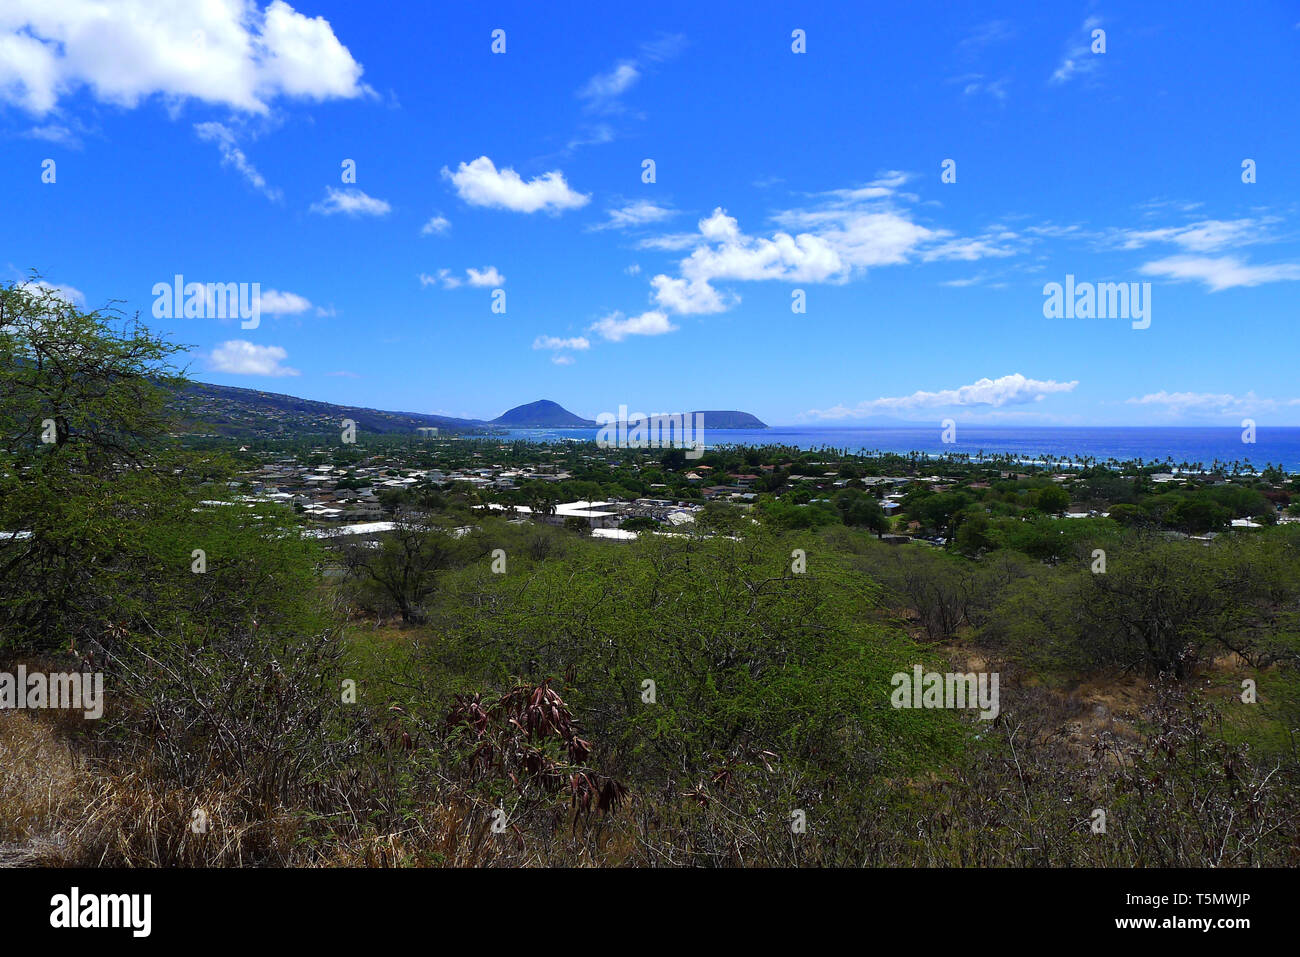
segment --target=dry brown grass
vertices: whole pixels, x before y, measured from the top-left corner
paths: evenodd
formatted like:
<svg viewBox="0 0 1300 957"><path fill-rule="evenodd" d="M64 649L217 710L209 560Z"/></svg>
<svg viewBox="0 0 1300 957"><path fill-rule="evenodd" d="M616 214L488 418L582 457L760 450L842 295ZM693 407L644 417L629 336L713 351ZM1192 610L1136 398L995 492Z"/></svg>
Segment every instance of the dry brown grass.
<svg viewBox="0 0 1300 957"><path fill-rule="evenodd" d="M403 830L384 834L368 833L361 837L332 844L328 855L313 863L330 867L619 867L635 863L636 848L632 822L623 820L613 826L561 828L518 835L512 827L499 834L492 829L491 808L459 797L422 805L415 820Z"/></svg>
<svg viewBox="0 0 1300 957"><path fill-rule="evenodd" d="M80 806L83 800L80 788L80 763L51 723L20 711L0 711L0 845L25 845L51 839L66 816Z"/></svg>
<svg viewBox="0 0 1300 957"><path fill-rule="evenodd" d="M162 787L139 770L114 775L97 772L73 750L56 721L18 711L0 711L0 865L147 866L230 866L291 862L298 821L289 815L251 806L238 787L214 788L200 795ZM196 807L207 815L207 833L196 833L192 826Z"/></svg>
<svg viewBox="0 0 1300 957"><path fill-rule="evenodd" d="M199 793L164 786L139 770L98 777L80 818L68 835L67 863L84 866L153 867L227 867L298 864L295 845L301 819L284 809L255 807L241 788L232 784L218 784Z"/></svg>

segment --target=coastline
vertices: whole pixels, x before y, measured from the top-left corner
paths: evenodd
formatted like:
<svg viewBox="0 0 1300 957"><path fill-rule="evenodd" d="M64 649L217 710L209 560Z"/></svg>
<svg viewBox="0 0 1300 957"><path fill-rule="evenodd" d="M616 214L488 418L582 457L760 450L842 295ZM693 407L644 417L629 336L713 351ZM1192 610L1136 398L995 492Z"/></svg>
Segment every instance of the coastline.
<svg viewBox="0 0 1300 957"><path fill-rule="evenodd" d="M1151 464L1168 464L1172 472L1213 472L1215 463L1230 470L1235 463L1241 473L1276 465L1291 473L1300 472L1300 427L1261 427L1253 443L1242 442L1242 430L1230 427L1142 426L1007 428L972 427L958 430L956 442L943 443L940 428L811 428L795 426L771 426L765 429L705 430L705 449L734 445L786 445L806 451L828 448L864 455L891 454L936 458L947 456L1003 458L1027 464L1055 464L1063 467L1139 461ZM596 429L512 429L503 431L499 437L532 441L595 441Z"/></svg>

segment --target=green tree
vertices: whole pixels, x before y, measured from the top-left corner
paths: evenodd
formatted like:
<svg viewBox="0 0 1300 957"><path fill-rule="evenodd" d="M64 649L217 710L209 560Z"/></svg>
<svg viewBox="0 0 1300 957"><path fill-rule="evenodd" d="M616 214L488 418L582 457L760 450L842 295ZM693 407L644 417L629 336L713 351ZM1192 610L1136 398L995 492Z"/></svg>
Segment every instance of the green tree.
<svg viewBox="0 0 1300 957"><path fill-rule="evenodd" d="M182 381L168 361L181 349L111 311L84 311L36 280L0 286L0 530L25 534L0 549L0 633L11 641L55 644L99 637L107 627L108 575L132 546L141 517L164 507L177 490L164 449L169 428L168 388Z"/></svg>
<svg viewBox="0 0 1300 957"><path fill-rule="evenodd" d="M997 543L990 533L990 524L987 514L976 506L960 523L954 539L956 549L963 554L972 557L996 548Z"/></svg>
<svg viewBox="0 0 1300 957"><path fill-rule="evenodd" d="M1035 496L1035 506L1041 511L1050 515L1061 515L1069 505L1070 501L1069 495L1061 486L1053 484L1040 489Z"/></svg>
<svg viewBox="0 0 1300 957"><path fill-rule="evenodd" d="M231 635L264 629L299 631L315 628L321 617L311 601L319 549L298 534L291 510L276 506L208 506L201 503L223 498L233 463L223 455L182 451L172 443L174 393L185 381L169 361L181 348L111 310L84 311L37 282L0 286L0 530L24 534L0 541L0 641L7 646L41 650L56 647L123 649L165 638L216 643Z"/></svg>
<svg viewBox="0 0 1300 957"><path fill-rule="evenodd" d="M458 551L456 541L443 529L418 518L403 517L397 521L395 529L383 535L376 549L363 542L348 546L345 553L345 566L350 577L361 584L364 591L381 596L397 609L406 624L420 624L427 620L426 603L435 590L438 573L452 566Z"/></svg>
<svg viewBox="0 0 1300 957"><path fill-rule="evenodd" d="M859 490L844 490L835 496L834 503L840 512L843 523L848 526L865 528L874 532L879 536L890 529L890 523L878 500L866 493Z"/></svg>

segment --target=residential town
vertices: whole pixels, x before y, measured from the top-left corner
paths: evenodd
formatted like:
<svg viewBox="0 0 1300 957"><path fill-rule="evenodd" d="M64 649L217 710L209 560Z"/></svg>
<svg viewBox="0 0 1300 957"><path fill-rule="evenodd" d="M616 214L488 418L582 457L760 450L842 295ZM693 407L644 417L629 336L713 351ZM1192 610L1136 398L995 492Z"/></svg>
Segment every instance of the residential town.
<svg viewBox="0 0 1300 957"><path fill-rule="evenodd" d="M229 484L230 497L238 503L277 502L292 508L314 536L328 538L373 537L391 529L404 507L439 510L449 505L506 516L509 520L562 526L608 540L631 541L644 532L672 535L690 529L707 509L722 507L783 527L817 526L856 500L871 512L868 524L885 542L948 546L964 520L1042 514L1073 520L1104 519L1162 527L1164 535L1209 541L1222 532L1300 521L1290 508L1291 484L1282 476L1152 466L1103 469L888 456L873 457L826 451L820 455L776 448L715 450L701 463L687 463L672 454L600 447L575 440L543 445L479 437L443 436L427 429L419 436L382 436L360 445L262 444L237 449L244 468ZM1179 505L1179 509L1130 514L1137 503ZM1206 500L1194 509L1185 499L1192 493Z"/></svg>

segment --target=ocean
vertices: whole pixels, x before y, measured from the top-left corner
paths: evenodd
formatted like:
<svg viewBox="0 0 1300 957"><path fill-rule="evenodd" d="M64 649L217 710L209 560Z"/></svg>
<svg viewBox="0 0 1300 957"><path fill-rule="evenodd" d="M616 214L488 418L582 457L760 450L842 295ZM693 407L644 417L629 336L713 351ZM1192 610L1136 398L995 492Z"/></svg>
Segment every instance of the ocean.
<svg viewBox="0 0 1300 957"><path fill-rule="evenodd" d="M1208 466L1215 462L1249 464L1256 469L1277 464L1289 472L1300 472L1300 427L1258 427L1253 444L1244 441L1241 428L1201 427L958 428L955 444L944 444L939 427L915 428L815 428L795 426L750 430L704 430L705 447L725 445L787 445L810 451L824 447L856 453L886 452L903 453L985 455L1006 454L1027 462L1041 461L1049 457L1059 462L1091 458L1097 463L1134 460ZM508 430L507 437L536 441L596 440L596 429Z"/></svg>

